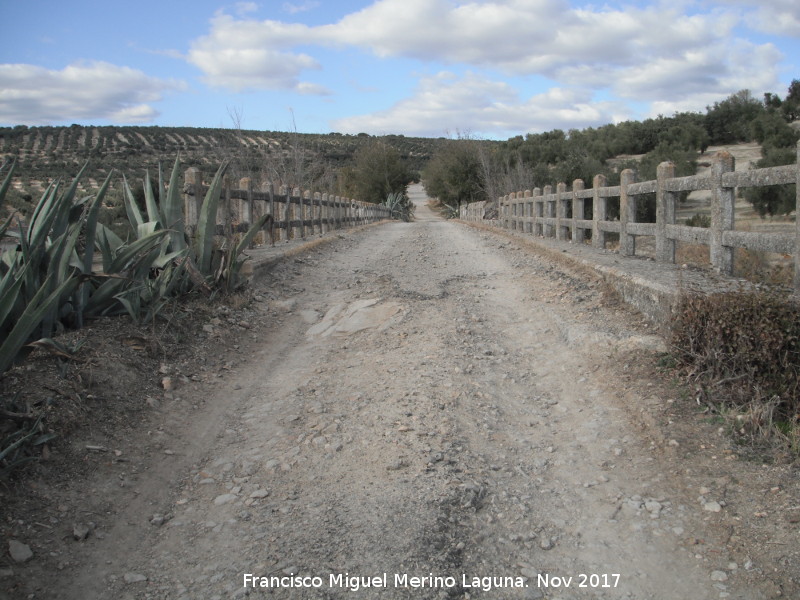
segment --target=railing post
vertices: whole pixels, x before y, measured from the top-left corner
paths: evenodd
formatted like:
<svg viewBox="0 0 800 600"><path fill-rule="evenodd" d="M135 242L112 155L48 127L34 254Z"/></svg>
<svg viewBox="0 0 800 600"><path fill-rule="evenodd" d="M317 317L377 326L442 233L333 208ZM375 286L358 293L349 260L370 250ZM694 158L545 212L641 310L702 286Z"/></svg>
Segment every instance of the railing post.
<svg viewBox="0 0 800 600"><path fill-rule="evenodd" d="M247 191L247 198L239 201L239 219L240 223L246 223L248 228L255 220L253 216L253 188L252 179L248 177L242 177L239 184L241 190Z"/></svg>
<svg viewBox="0 0 800 600"><path fill-rule="evenodd" d="M562 201L562 195L566 194L567 190L566 183L561 182L557 185L555 209L556 209L556 238L559 240L563 240L567 239L567 233L569 228L564 224L566 217L566 208L565 201Z"/></svg>
<svg viewBox="0 0 800 600"><path fill-rule="evenodd" d="M523 227L523 231L528 234L532 233L533 229L534 212L533 209L532 194L531 190L524 190L524 216L525 218Z"/></svg>
<svg viewBox="0 0 800 600"><path fill-rule="evenodd" d="M635 236L627 233L628 224L636 222L636 198L628 193L628 186L636 181L636 173L631 169L624 169L620 175L620 253L624 256L635 256Z"/></svg>
<svg viewBox="0 0 800 600"><path fill-rule="evenodd" d="M543 194L544 198L543 202L545 215L544 215L547 219L551 219L555 218L555 212L554 207L552 204L551 197L553 193L552 186L549 185L544 188ZM554 228L550 221L545 223L544 232L544 237L554 237Z"/></svg>
<svg viewBox="0 0 800 600"><path fill-rule="evenodd" d="M544 203L542 199L542 189L537 187L533 189L534 219L534 232L536 236L544 236L544 226L541 220L544 216Z"/></svg>
<svg viewBox="0 0 800 600"><path fill-rule="evenodd" d="M277 222L275 213L274 198L274 186L271 182L267 182L262 185L262 190L267 194L268 200L265 201L265 208L268 214L272 215L273 220L272 227L272 236L274 236L276 231L280 236L280 231L277 227ZM271 244L274 239L270 239Z"/></svg>
<svg viewBox="0 0 800 600"><path fill-rule="evenodd" d="M322 195L318 192L313 193L312 208L312 233L318 229L318 233L322 235Z"/></svg>
<svg viewBox="0 0 800 600"><path fill-rule="evenodd" d="M217 209L216 224L221 225L223 231L226 236L232 235L232 214L231 191L231 178L226 174L223 178L223 189L220 202Z"/></svg>
<svg viewBox="0 0 800 600"><path fill-rule="evenodd" d="M600 189L606 187L606 179L605 175L599 174L594 176L593 181L593 217L592 246L596 248L604 249L606 240L606 232L601 230L599 225L600 221L605 221L607 218L607 198L600 196Z"/></svg>
<svg viewBox="0 0 800 600"><path fill-rule="evenodd" d="M656 261L674 263L676 246L675 241L667 238L667 226L675 224L678 193L666 190L666 181L675 177L676 169L675 164L671 162L662 162L657 168L656 215Z"/></svg>
<svg viewBox="0 0 800 600"><path fill-rule="evenodd" d="M722 179L725 173L734 171L735 167L734 158L727 152L719 152L712 166L711 175L712 191L711 208L710 257L713 267L720 272L729 275L733 273L733 264L734 248L722 246L723 231L734 229L734 196L735 188L723 188Z"/></svg>
<svg viewBox="0 0 800 600"><path fill-rule="evenodd" d="M300 226L299 224L300 232L300 238L305 240L306 234L306 218L308 215L311 202L311 192L308 190L304 190L300 195L299 208L300 206L299 214ZM312 235L313 233L313 224L312 226Z"/></svg>
<svg viewBox="0 0 800 600"><path fill-rule="evenodd" d="M330 207L331 197L329 193L323 193L321 198L320 221L321 233L325 233L331 230L330 217L331 212Z"/></svg>
<svg viewBox="0 0 800 600"><path fill-rule="evenodd" d="M195 167L190 167L185 171L184 180L184 211L185 227L187 234L191 237L195 232L197 227L199 215L199 211L202 201L202 195L201 191L202 181L202 174L199 168Z"/></svg>
<svg viewBox="0 0 800 600"><path fill-rule="evenodd" d="M284 197L286 202L284 208L284 212L283 219L285 231L285 240L287 241L292 238L292 218L293 210L291 206L292 191L286 186L281 187L281 193Z"/></svg>
<svg viewBox="0 0 800 600"><path fill-rule="evenodd" d="M572 233L571 238L574 243L582 243L584 240L584 231L581 227L580 230L577 225L577 220L585 218L584 211L584 198L577 198L577 193L584 191L584 182L580 179L575 179L572 188L573 193L572 202L572 224L571 222Z"/></svg>
<svg viewBox="0 0 800 600"><path fill-rule="evenodd" d="M511 215L512 219L511 224L511 230L518 230L519 204L517 201L517 192L513 192L508 195L510 201Z"/></svg>
<svg viewBox="0 0 800 600"><path fill-rule="evenodd" d="M795 234L794 257L794 294L800 299L800 141L798 141L797 148L797 159L795 175L796 187L796 200L795 223L796 234Z"/></svg>

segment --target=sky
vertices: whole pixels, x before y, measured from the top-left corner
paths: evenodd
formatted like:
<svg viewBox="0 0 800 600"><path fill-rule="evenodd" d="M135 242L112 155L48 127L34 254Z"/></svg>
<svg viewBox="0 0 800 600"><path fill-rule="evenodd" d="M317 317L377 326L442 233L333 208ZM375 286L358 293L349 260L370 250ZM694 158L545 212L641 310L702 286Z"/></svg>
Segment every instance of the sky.
<svg viewBox="0 0 800 600"><path fill-rule="evenodd" d="M784 98L792 79L800 79L800 2L796 0L683 0L588 3L574 0L295 0L228 2L217 0L172 1L168 0L0 0L0 125L144 125L241 128L258 130L435 137L465 136L495 140L556 129L571 130L688 111L704 112L707 107L744 88L759 98L768 91Z"/></svg>

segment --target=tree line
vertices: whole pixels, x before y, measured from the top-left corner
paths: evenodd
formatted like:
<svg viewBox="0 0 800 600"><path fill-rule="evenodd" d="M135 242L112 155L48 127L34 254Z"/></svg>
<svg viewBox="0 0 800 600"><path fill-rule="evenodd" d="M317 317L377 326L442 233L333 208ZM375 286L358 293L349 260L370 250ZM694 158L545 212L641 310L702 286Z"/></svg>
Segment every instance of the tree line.
<svg viewBox="0 0 800 600"><path fill-rule="evenodd" d="M792 123L800 119L800 80L794 79L783 98L769 93L758 99L745 89L707 107L705 114L686 112L639 121L631 121L580 130L559 130L513 137L498 145L463 135L442 145L425 168L422 176L427 193L448 205L484 200L494 200L510 191L539 188L563 182L569 184L580 178L589 185L596 174L606 175L610 185L619 185L619 173L626 168L636 168L640 180L655 180L657 164L669 160L675 163L678 177L696 174L698 158L711 146L755 141L762 145L762 157L757 168L789 164L796 161L796 147L800 132ZM795 207L795 186L773 186L748 190L745 195L761 215L789 214Z"/></svg>

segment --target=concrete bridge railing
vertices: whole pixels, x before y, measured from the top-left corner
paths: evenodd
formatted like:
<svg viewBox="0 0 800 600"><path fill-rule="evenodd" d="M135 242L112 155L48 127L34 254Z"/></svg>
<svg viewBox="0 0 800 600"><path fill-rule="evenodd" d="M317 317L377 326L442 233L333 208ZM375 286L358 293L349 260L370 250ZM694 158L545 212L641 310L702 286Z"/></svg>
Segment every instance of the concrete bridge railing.
<svg viewBox="0 0 800 600"><path fill-rule="evenodd" d="M655 259L661 262L675 262L676 241L708 245L711 265L719 272L731 275L733 271L735 248L741 248L791 255L794 259L794 291L800 295L800 185L796 185L797 191L794 233L766 233L734 230L734 205L736 189L800 183L800 142L796 164L736 172L733 157L726 152L718 153L708 176L675 177L675 164L667 162L658 165L657 180L637 182L635 170L622 170L620 186L607 186L605 175L595 175L592 189L586 189L583 180L574 180L571 191L561 182L554 192L550 186L512 193L498 199L499 218L497 222L501 227L535 235L583 243L589 236L593 247L606 248L607 233L619 233L620 255L636 256L637 237L649 236L655 237ZM708 189L711 193L711 224L709 228L692 227L675 223L679 192ZM636 206L642 195L655 193L656 223L636 222ZM483 220L484 202L460 206L460 218L469 221ZM611 201L619 203L619 220L607 219L609 205ZM592 207L591 220L585 217L589 201Z"/></svg>
<svg viewBox="0 0 800 600"><path fill-rule="evenodd" d="M275 241L304 238L308 235L357 226L390 218L390 210L384 206L331 195L293 189L282 188L276 192L272 184L266 184L260 189L255 189L250 178L242 178L234 188L230 180L225 181L217 214L217 228L220 233L246 231L252 223L265 214L273 215L274 222ZM184 198L184 214L187 233L193 234L197 226L200 209L208 187L203 184L201 171L193 166L185 171Z"/></svg>

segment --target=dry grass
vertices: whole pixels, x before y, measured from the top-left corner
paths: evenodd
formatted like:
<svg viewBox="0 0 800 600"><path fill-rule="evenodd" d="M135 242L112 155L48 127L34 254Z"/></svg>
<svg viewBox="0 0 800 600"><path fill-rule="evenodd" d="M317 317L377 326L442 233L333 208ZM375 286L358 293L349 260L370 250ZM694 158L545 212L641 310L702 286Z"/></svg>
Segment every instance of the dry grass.
<svg viewBox="0 0 800 600"><path fill-rule="evenodd" d="M698 400L725 418L738 440L756 444L770 439L791 448L794 456L800 456L800 317L800 304L775 292L733 292L701 296L687 295L682 298L671 326L671 343L674 359L685 376L698 389Z"/></svg>

